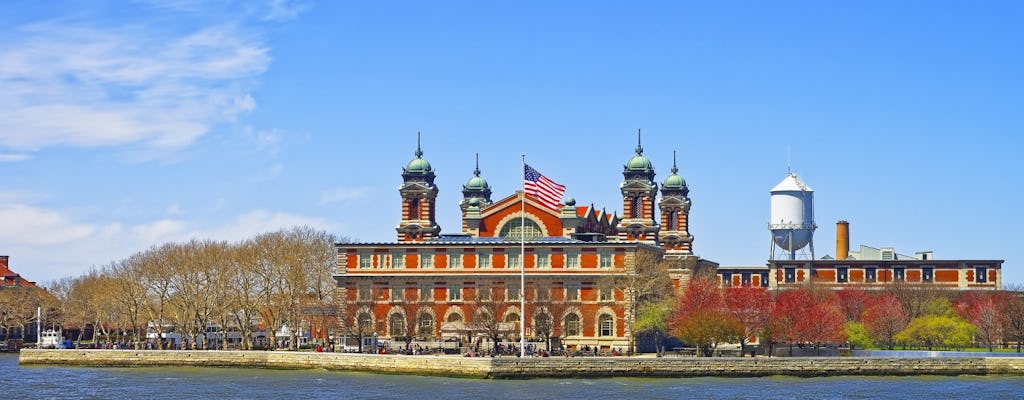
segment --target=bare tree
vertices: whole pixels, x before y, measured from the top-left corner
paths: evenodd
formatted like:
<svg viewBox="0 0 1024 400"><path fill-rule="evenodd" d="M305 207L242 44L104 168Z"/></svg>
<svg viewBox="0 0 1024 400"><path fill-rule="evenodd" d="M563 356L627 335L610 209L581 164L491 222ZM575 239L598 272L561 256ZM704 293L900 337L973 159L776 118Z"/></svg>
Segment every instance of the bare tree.
<svg viewBox="0 0 1024 400"><path fill-rule="evenodd" d="M636 335L640 332L635 329L635 323L640 310L645 305L651 303L658 303L671 298L674 293L669 273L669 269L673 266L672 261L663 260L658 252L640 247L634 254L632 262L627 263L627 267L622 273L607 275L598 282L600 289L621 291L626 299L624 303L626 318L625 322L627 329L630 333L628 351L631 355L635 350Z"/></svg>

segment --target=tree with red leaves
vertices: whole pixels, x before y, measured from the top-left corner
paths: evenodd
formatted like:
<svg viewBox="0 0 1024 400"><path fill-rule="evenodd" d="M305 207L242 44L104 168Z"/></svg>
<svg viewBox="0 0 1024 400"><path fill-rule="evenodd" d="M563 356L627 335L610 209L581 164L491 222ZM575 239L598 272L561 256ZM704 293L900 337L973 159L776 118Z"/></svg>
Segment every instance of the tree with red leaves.
<svg viewBox="0 0 1024 400"><path fill-rule="evenodd" d="M960 317L974 325L976 329L976 338L987 345L990 352L994 350L994 343L1002 337L1003 317L998 303L1001 299L994 294L970 291L961 293L953 304L953 308Z"/></svg>
<svg viewBox="0 0 1024 400"><path fill-rule="evenodd" d="M790 352L790 356L792 356L792 349L794 344L803 342L803 338L797 326L800 321L804 318L804 313L813 300L807 291L800 288L796 288L781 292L777 295L773 304L770 323L772 332L774 338L789 344Z"/></svg>
<svg viewBox="0 0 1024 400"><path fill-rule="evenodd" d="M884 344L888 350L893 350L895 343L895 336L906 327L909 322L908 314L902 306L899 300L894 294L888 292L884 292L873 297L871 302L864 312L862 320L870 335L875 342Z"/></svg>
<svg viewBox="0 0 1024 400"><path fill-rule="evenodd" d="M845 319L842 311L838 304L838 299L834 292L827 291L812 292L813 302L807 305L805 312L797 324L799 335L806 342L812 342L817 352L822 344L839 343L846 341Z"/></svg>
<svg viewBox="0 0 1024 400"><path fill-rule="evenodd" d="M861 322L862 315L865 310L871 301L871 294L862 288L853 286L848 286L836 292L839 301L839 305L845 317L847 322Z"/></svg>
<svg viewBox="0 0 1024 400"><path fill-rule="evenodd" d="M741 339L741 355L746 353L746 345L751 337L761 336L767 325L771 311L771 296L765 288L748 286L732 287L725 290L726 307L733 319L742 327L743 333Z"/></svg>
<svg viewBox="0 0 1024 400"><path fill-rule="evenodd" d="M726 309L722 292L715 281L701 277L695 277L690 282L685 292L679 298L670 325L674 333L686 343L697 347L699 356L711 356L718 343L736 341L742 333L742 328L739 323L734 320Z"/></svg>

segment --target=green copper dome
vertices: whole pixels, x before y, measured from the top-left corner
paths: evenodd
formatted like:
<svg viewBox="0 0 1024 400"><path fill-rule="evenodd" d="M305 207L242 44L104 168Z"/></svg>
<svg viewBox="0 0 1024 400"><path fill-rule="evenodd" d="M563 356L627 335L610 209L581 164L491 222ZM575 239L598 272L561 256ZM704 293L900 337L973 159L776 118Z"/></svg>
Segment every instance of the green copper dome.
<svg viewBox="0 0 1024 400"><path fill-rule="evenodd" d="M686 183L683 177L674 172L670 175L663 181L662 187L665 189L681 189L686 187Z"/></svg>
<svg viewBox="0 0 1024 400"><path fill-rule="evenodd" d="M481 190L489 188L487 181L483 177L477 176L473 176L475 177L470 178L465 185L465 189L472 190Z"/></svg>
<svg viewBox="0 0 1024 400"><path fill-rule="evenodd" d="M431 171L431 167L428 161L422 158L418 155L417 157L409 162L405 170L410 173L425 173Z"/></svg>
<svg viewBox="0 0 1024 400"><path fill-rule="evenodd" d="M641 154L637 154L629 160L626 166L626 169L632 171L648 171L653 169L653 166L649 159Z"/></svg>

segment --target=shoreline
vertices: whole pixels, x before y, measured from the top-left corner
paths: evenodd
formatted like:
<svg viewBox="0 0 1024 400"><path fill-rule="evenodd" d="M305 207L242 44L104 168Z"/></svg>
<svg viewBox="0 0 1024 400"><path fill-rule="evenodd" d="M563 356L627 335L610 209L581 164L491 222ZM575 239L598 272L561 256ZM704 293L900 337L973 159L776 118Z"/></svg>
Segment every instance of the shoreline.
<svg viewBox="0 0 1024 400"><path fill-rule="evenodd" d="M217 367L344 371L389 374L402 374L490 379L641 377L683 378L688 377L761 377L772 376L817 377L833 376L1000 375L1024 376L1024 357L880 358L831 357L769 358L622 357L532 358L469 358L456 356L404 355L262 351L100 350L51 350L23 349L19 356L19 365L80 366L87 367Z"/></svg>

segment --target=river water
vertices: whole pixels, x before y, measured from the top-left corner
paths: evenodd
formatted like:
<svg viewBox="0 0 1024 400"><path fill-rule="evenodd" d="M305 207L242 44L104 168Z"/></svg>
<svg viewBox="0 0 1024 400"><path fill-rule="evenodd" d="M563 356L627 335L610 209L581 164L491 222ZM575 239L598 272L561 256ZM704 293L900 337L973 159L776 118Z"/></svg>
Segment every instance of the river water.
<svg viewBox="0 0 1024 400"><path fill-rule="evenodd" d="M1 397L5 399L387 399L391 398L444 400L453 399L577 399L598 400L706 398L711 399L984 399L1024 399L1024 377L841 377L819 378L663 378L653 379L631 378L586 379L487 380L302 370L297 371L224 368L102 368L35 366L18 366L16 355L0 354L0 371L7 372Z"/></svg>

